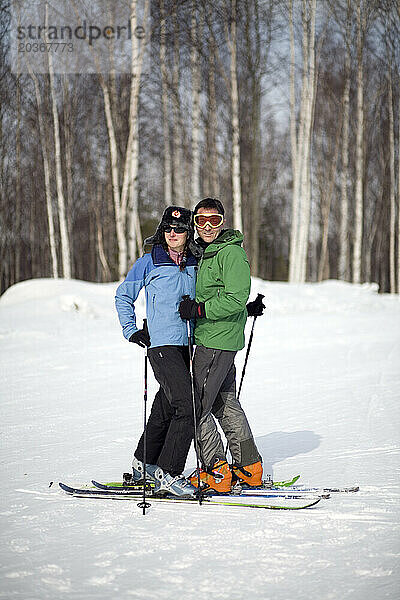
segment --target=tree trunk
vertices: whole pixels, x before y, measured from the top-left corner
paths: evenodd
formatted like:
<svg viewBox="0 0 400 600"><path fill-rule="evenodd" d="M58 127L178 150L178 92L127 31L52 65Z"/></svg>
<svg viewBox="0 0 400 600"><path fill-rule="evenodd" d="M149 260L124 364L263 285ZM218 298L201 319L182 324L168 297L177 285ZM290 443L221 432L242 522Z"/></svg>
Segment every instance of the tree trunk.
<svg viewBox="0 0 400 600"><path fill-rule="evenodd" d="M393 103L392 69L391 61L389 61L388 68L388 103L389 125L389 160L390 182L390 228L389 251L390 290L391 293L396 293L395 255L395 235L396 213L395 190L395 160L394 137L394 126Z"/></svg>
<svg viewBox="0 0 400 600"><path fill-rule="evenodd" d="M56 245L55 239L54 220L52 202L51 186L50 181L50 173L47 146L47 140L43 116L44 112L43 110L41 97L38 79L28 64L28 69L32 78L34 83L38 114L39 131L44 173L46 203L49 238L49 244L51 257L52 271L53 278L58 279L58 265Z"/></svg>
<svg viewBox="0 0 400 600"><path fill-rule="evenodd" d="M298 191L299 157L296 127L295 77L295 49L293 19L293 0L289 0L289 18L290 40L290 130L291 148L292 170L292 207L291 222L290 245L289 270L289 281L295 281L297 278L297 264L298 225L300 209L300 200ZM304 67L304 44L305 40L303 35L303 79L302 98L304 94L306 69ZM299 135L302 130L302 126L300 126Z"/></svg>
<svg viewBox="0 0 400 600"><path fill-rule="evenodd" d="M242 211L241 184L240 146L239 109L238 83L237 78L237 29L236 18L237 0L231 0L232 10L232 17L230 31L230 40L231 60L230 65L231 87L232 132L232 183L233 205L233 227L243 232Z"/></svg>
<svg viewBox="0 0 400 600"><path fill-rule="evenodd" d="M364 29L362 23L363 19L362 14L361 0L357 0L357 119L356 142L356 172L355 195L355 226L354 237L353 260L353 283L361 283L361 264L362 248L363 226L363 160L364 126L364 111L363 107L364 97L363 64L363 39Z"/></svg>
<svg viewBox="0 0 400 600"><path fill-rule="evenodd" d="M139 130L138 125L139 96L141 75L144 55L144 50L149 38L149 32L147 32L146 39L142 41L140 49L137 37L133 35L132 40L131 79L130 99L129 130L128 140L126 149L122 188L121 195L121 211L125 228L126 222L128 196L129 188L132 182L135 182L138 176L138 170L139 160L132 161L132 154L135 144L138 144L138 134ZM137 24L137 0L131 0L131 32L135 31ZM125 263L120 265L120 277L125 275L127 268L127 253L125 256ZM144 21L146 24L149 7L149 0L145 0ZM122 272L122 266L124 266L124 270ZM136 148L138 154L138 145Z"/></svg>
<svg viewBox="0 0 400 600"><path fill-rule="evenodd" d="M215 65L215 41L211 38L209 53L208 80L208 108L207 131L207 170L208 184L211 196L215 197L219 196L218 164L217 143L217 109L215 79L216 72Z"/></svg>
<svg viewBox="0 0 400 600"><path fill-rule="evenodd" d="M66 216L62 177L61 152L60 135L60 131L55 89L54 72L51 52L47 52L48 61L53 120L54 133L55 153L56 177L59 223L60 225L61 251L63 270L63 276L66 280L71 278L71 262L69 238L67 227L67 220ZM48 6L46 2L46 26L48 29Z"/></svg>
<svg viewBox="0 0 400 600"><path fill-rule="evenodd" d="M301 205L299 229L299 253L299 261L298 282L305 282L306 276L309 229L311 200L310 179L310 153L315 82L315 24L316 0L312 0L311 5L310 21L311 21L308 52L309 59L305 107L304 132L301 165L300 196L301 200Z"/></svg>
<svg viewBox="0 0 400 600"><path fill-rule="evenodd" d="M310 218L310 166L309 162L311 138L315 77L315 0L312 0L310 18L311 23L310 34L308 30L307 6L310 0L303 0L302 13L303 38L302 43L303 65L302 87L298 133L296 138L296 123L294 85L295 75L294 70L295 66L293 22L293 7L291 1L289 14L291 37L291 78L290 89L292 162L293 172L292 221L291 228L289 274L289 282L300 282L305 280L307 259L309 222Z"/></svg>
<svg viewBox="0 0 400 600"><path fill-rule="evenodd" d="M349 208L347 187L348 183L349 145L349 116L350 112L349 108L350 96L351 72L351 41L350 37L351 31L351 0L347 0L347 14L345 38L346 53L345 60L345 83L342 102L343 104L343 124L341 162L342 160L341 180L340 182L341 190L339 248L339 279L349 281Z"/></svg>
<svg viewBox="0 0 400 600"><path fill-rule="evenodd" d="M109 91L100 71L99 78L103 93L106 118L109 140L114 204L118 249L118 275L121 280L125 277L127 269L128 248L127 239L125 231L126 227L128 196L131 181L135 181L138 173L133 170L138 167L138 161L132 161L132 154L135 141L135 136L139 133L135 122L138 117L138 105L141 73L143 61L144 50L149 38L147 32L146 39L142 41L140 51L137 37L132 35L131 83L130 96L129 131L124 163L122 190L120 195L119 186L118 152ZM135 31L137 24L137 0L131 0L131 32ZM145 0L144 21L147 22L149 6L149 0Z"/></svg>
<svg viewBox="0 0 400 600"><path fill-rule="evenodd" d="M185 160L182 149L184 141L184 131L181 114L180 95L179 89L180 75L180 56L179 23L176 3L173 3L173 10L174 39L173 44L173 133L172 137L173 153L173 194L177 205L182 207L185 203L189 204L185 192L185 183L184 170Z"/></svg>
<svg viewBox="0 0 400 600"><path fill-rule="evenodd" d="M341 108L336 133L335 144L327 186L324 186L326 190L326 198L322 205L323 219L323 232L321 244L321 250L318 271L318 280L319 282L323 280L327 265L328 247L329 222L332 199L339 152L340 142L340 138L342 130L343 115L343 111Z"/></svg>
<svg viewBox="0 0 400 600"><path fill-rule="evenodd" d="M164 4L164 0L159 1L161 18L160 31L160 59L162 90L162 105L163 127L164 149L164 202L167 207L172 204L172 177L171 154L170 144L169 117L168 84L166 57L166 21Z"/></svg>
<svg viewBox="0 0 400 600"><path fill-rule="evenodd" d="M100 207L102 203L102 187L99 181L97 188L97 200L95 204L96 237L97 247L97 251L101 266L102 272L101 281L103 282L111 280L111 273L104 249L102 226L102 221L100 218Z"/></svg>
<svg viewBox="0 0 400 600"><path fill-rule="evenodd" d="M16 105L17 111L16 134L16 207L15 230L16 235L15 246L15 280L17 283L20 279L21 238L21 94L20 71L20 55L18 52L17 59L16 88Z"/></svg>
<svg viewBox="0 0 400 600"><path fill-rule="evenodd" d="M196 18L196 2L193 1L192 6L191 29L191 62L192 84L192 174L191 179L192 189L191 187L192 202L197 203L200 199L200 79L201 75L200 71L198 46L201 42L201 36L198 35L198 30Z"/></svg>
<svg viewBox="0 0 400 600"><path fill-rule="evenodd" d="M117 242L118 250L118 278L123 279L126 273L127 259L127 242L125 232L125 216L122 211L121 206L121 201L119 189L119 180L118 151L114 125L112 115L112 111L109 92L106 84L101 74L99 78L103 94L105 115L106 119L109 142L111 169L111 173L113 196L115 216Z"/></svg>
<svg viewBox="0 0 400 600"><path fill-rule="evenodd" d="M67 191L66 198L66 205L67 223L68 231L70 232L72 245L72 255L74 255L73 248L73 243L74 239L73 237L71 213L73 206L73 197L72 150L73 145L72 136L72 129L71 124L72 120L71 101L69 95L68 82L68 78L64 76L63 86L64 92L64 127L65 149L66 190Z"/></svg>
<svg viewBox="0 0 400 600"><path fill-rule="evenodd" d="M261 60L260 27L258 0L253 0L254 14L250 12L250 2L246 1L246 23L245 28L248 74L251 84L250 90L251 98L251 125L249 179L248 186L249 217L247 228L250 244L250 262L252 275L257 277L259 274L260 210L260 168L261 146L260 131L261 109L261 81L260 68ZM254 47L252 43L250 26L252 28L254 39Z"/></svg>
<svg viewBox="0 0 400 600"><path fill-rule="evenodd" d="M141 232L138 208L139 194L139 182L138 178L139 166L139 142L138 119L137 117L135 120L135 126L136 130L134 140L131 157L132 160L131 169L130 200L128 210L128 233L129 261L131 265L140 253L143 244Z"/></svg>
<svg viewBox="0 0 400 600"><path fill-rule="evenodd" d="M397 197L398 219L397 244L397 283L398 287L397 290L400 295L400 96L399 94L398 103L398 190ZM399 88L400 86L400 75L399 77ZM399 10L400 12L400 5Z"/></svg>

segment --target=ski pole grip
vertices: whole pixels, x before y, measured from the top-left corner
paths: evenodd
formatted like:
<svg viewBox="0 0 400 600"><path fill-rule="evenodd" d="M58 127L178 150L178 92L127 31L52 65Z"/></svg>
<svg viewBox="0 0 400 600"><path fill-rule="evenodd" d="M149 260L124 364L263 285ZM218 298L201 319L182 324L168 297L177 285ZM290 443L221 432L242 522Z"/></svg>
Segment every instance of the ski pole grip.
<svg viewBox="0 0 400 600"><path fill-rule="evenodd" d="M148 329L147 323L147 319L145 318L143 321L143 331L148 334L149 334Z"/></svg>

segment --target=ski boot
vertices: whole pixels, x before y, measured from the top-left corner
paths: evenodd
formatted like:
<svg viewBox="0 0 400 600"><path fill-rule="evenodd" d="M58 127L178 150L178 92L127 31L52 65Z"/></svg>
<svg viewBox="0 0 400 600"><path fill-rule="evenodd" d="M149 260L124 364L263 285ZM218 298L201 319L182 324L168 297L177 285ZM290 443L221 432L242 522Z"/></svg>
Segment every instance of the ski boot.
<svg viewBox="0 0 400 600"><path fill-rule="evenodd" d="M233 475L236 482L245 487L249 486L252 487L258 487L262 485L262 479L263 469L261 461L246 466L242 466L232 465Z"/></svg>
<svg viewBox="0 0 400 600"><path fill-rule="evenodd" d="M162 492L180 497L189 498L194 498L196 494L196 489L182 474L174 476L164 470L158 466L154 472L154 478L155 484L154 491L158 493Z"/></svg>
<svg viewBox="0 0 400 600"><path fill-rule="evenodd" d="M204 470L205 469L200 469L200 480L201 490L206 493L209 490L213 490L220 493L228 493L231 491L232 473L226 460L218 460L212 468ZM198 474L196 470L189 478L191 484L197 488L198 486Z"/></svg>

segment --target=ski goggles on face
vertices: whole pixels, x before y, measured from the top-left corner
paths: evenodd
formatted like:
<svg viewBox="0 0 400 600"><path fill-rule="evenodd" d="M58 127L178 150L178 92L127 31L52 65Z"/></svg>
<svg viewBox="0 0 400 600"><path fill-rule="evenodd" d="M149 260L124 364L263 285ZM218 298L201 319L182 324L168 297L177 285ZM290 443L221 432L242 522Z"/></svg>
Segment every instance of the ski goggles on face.
<svg viewBox="0 0 400 600"><path fill-rule="evenodd" d="M196 226L201 229L205 228L207 224L212 228L217 228L221 226L224 218L223 215L214 213L212 214L198 214L194 215L194 221Z"/></svg>
<svg viewBox="0 0 400 600"><path fill-rule="evenodd" d="M172 229L175 233L179 234L182 234L186 232L187 232L187 228L183 226L175 226L167 225L163 227L163 231L166 233L171 233Z"/></svg>

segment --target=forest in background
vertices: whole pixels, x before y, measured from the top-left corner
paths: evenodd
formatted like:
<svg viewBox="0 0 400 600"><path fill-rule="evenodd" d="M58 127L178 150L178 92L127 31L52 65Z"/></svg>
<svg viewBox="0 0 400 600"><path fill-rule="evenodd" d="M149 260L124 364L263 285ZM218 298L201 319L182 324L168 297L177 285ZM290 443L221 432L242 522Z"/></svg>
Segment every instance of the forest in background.
<svg viewBox="0 0 400 600"><path fill-rule="evenodd" d="M10 29L12 2L0 0L0 293L20 280L41 277L60 277L105 282L121 279L142 251L143 239L154 231L166 204L192 207L204 196L218 197L225 206L228 225L243 231L253 275L264 279L300 282L333 278L356 282L378 282L381 292L400 292L400 0L143 0L120 0L107 3L111 23L121 1L129 5L132 32L141 23L145 34L131 39L131 73L57 73L48 54L48 73L38 73L28 65L11 66ZM81 1L71 0L79 13Z"/></svg>

